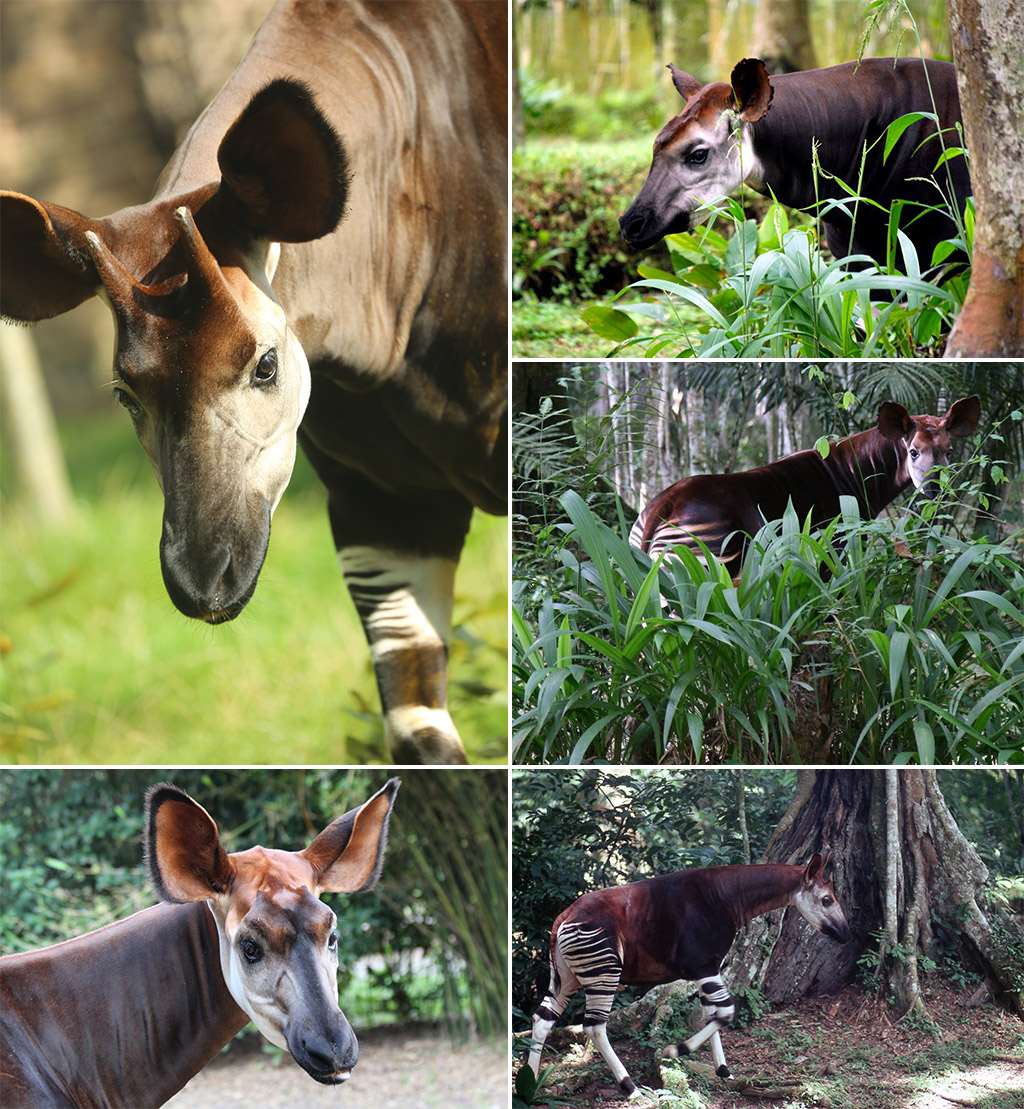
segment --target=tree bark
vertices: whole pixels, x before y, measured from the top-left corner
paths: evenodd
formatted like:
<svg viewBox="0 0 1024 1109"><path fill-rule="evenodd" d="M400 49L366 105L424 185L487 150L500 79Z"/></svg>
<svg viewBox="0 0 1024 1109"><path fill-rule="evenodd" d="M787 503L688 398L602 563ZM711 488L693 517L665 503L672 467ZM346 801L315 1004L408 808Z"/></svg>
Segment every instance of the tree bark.
<svg viewBox="0 0 1024 1109"><path fill-rule="evenodd" d="M808 0L758 0L755 10L753 33L753 56L763 59L771 73L777 74L815 68L817 63L810 31Z"/></svg>
<svg viewBox="0 0 1024 1109"><path fill-rule="evenodd" d="M842 947L812 931L796 912L772 913L751 922L734 944L728 976L734 987L758 982L770 1002L781 1005L799 997L836 993L852 979L860 956L873 948L877 949L883 977L902 1015L912 1009L925 1014L916 960L933 946L933 919L959 938L965 959L984 974L993 998L1014 1013L1024 1014L1024 1000L1008 950L994 940L991 926L979 904L988 870L957 827L939 791L934 770L887 770L841 770L802 771L795 798L768 846L762 862L805 863L815 851L831 851L836 890L855 939Z"/></svg>
<svg viewBox="0 0 1024 1109"><path fill-rule="evenodd" d="M1020 124L1020 106L1024 99L1024 6L1014 0L948 0L951 33L976 210L973 268L964 306L947 342L945 357L1016 356L1024 355L1024 211L1019 200L1024 191L1024 132Z"/></svg>
<svg viewBox="0 0 1024 1109"><path fill-rule="evenodd" d="M34 341L28 329L0 322L0 395L18 499L41 521L54 524L65 524L73 513L73 494Z"/></svg>

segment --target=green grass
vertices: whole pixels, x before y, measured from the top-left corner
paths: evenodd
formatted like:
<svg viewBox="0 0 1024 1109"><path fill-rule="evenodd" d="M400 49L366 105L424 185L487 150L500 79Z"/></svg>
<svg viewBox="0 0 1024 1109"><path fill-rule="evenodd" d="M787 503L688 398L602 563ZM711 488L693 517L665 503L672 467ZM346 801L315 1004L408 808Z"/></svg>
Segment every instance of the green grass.
<svg viewBox="0 0 1024 1109"><path fill-rule="evenodd" d="M512 340L511 349L513 358L572 358L605 357L614 344L595 334L580 316L585 305L559 301L542 301L524 299L514 302L512 312Z"/></svg>
<svg viewBox="0 0 1024 1109"><path fill-rule="evenodd" d="M378 696L362 631L338 569L326 516L325 497L303 460L275 516L269 552L255 597L237 621L214 628L188 620L173 609L162 585L158 549L162 504L160 493L126 421L101 421L94 435L72 425L65 429L66 449L78 496L76 521L58 530L41 528L6 499L1 543L3 608L0 614L0 760L13 763L306 764L390 761L382 742ZM473 762L506 761L507 521L476 515L458 575L451 660L450 707Z"/></svg>

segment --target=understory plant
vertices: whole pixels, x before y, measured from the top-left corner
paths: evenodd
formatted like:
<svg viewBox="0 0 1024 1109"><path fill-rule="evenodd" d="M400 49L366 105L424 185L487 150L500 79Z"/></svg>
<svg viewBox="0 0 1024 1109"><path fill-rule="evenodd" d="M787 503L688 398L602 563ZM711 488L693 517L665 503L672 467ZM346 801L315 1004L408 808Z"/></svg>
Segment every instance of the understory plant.
<svg viewBox="0 0 1024 1109"><path fill-rule="evenodd" d="M550 533L553 570L540 591L527 579L513 583L513 759L518 762L807 762L808 718L819 731L814 761L869 763L1024 762L1024 581L1018 536L997 544L961 534L942 500L892 520L863 521L851 499L844 499L843 515L818 534L791 511L757 533L737 582L713 554L681 548L655 561L627 544L628 521L609 528L573 490L560 498L568 522Z"/></svg>

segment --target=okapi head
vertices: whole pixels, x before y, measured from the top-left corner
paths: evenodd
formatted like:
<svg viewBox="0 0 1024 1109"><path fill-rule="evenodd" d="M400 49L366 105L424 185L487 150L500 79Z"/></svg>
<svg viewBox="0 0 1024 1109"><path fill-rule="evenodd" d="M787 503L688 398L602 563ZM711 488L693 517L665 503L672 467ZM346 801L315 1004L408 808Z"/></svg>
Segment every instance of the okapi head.
<svg viewBox="0 0 1024 1109"><path fill-rule="evenodd" d="M674 86L686 102L683 112L668 122L656 136L650 173L636 199L619 221L622 237L640 250L651 246L665 235L686 231L708 217L702 207L731 194L743 181L756 179L761 173L748 132L741 124L759 121L769 109L774 94L765 64L758 59L743 59L733 69L730 84L718 82L703 86L694 78L669 64Z"/></svg>
<svg viewBox="0 0 1024 1109"><path fill-rule="evenodd" d="M307 359L271 286L282 242L308 242L330 234L342 219L347 193L346 159L341 142L302 83L277 79L256 94L226 132L216 154L221 179L97 219L16 193L1 194L3 236L0 313L17 321L34 321L63 313L95 294L107 301L116 322L113 394L130 415L165 495L160 561L168 594L182 613L214 624L236 617L253 594L269 541L270 520L293 470L298 428L311 392Z"/></svg>
<svg viewBox="0 0 1024 1109"><path fill-rule="evenodd" d="M805 868L802 883L794 895L792 903L814 929L843 944L849 942L852 936L841 907L836 897L831 878L824 875L829 856L823 860L821 855L816 853Z"/></svg>
<svg viewBox="0 0 1024 1109"><path fill-rule="evenodd" d="M347 1081L359 1055L357 1039L338 1003L338 935L336 914L318 898L324 891L350 893L371 889L380 875L386 845L388 820L401 779L393 778L366 802L330 823L303 851L294 852L256 847L229 855L223 848L213 818L183 791L169 784L153 786L147 794L146 860L152 886L162 900L173 902L207 901L218 931L222 975L233 999L269 1041L284 1049L316 1080L326 1085Z"/></svg>
<svg viewBox="0 0 1024 1109"><path fill-rule="evenodd" d="M923 495L933 500L939 493L938 472L948 465L951 437L965 437L974 434L980 418L980 398L976 395L956 400L942 417L923 415L911 416L903 405L895 402L884 402L879 409L877 427L883 438L895 442L902 456L897 481L907 477Z"/></svg>

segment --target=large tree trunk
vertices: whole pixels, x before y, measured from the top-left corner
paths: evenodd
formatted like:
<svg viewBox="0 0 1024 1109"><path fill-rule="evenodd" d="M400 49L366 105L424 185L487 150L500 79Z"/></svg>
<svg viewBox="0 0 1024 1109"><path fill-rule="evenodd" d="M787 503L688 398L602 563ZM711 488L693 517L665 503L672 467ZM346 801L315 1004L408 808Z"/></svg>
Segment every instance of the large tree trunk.
<svg viewBox="0 0 1024 1109"><path fill-rule="evenodd" d="M755 10L752 56L761 58L773 74L792 72L815 68L817 64L809 23L809 0L758 0Z"/></svg>
<svg viewBox="0 0 1024 1109"><path fill-rule="evenodd" d="M1024 41L1024 5L1003 0L948 0L951 32L976 209L976 223L972 274L965 304L947 342L945 357L1016 356L1024 355L1024 211L1020 199L1024 191L1024 133L1020 125L1020 106L1024 99L1024 69L1021 45Z"/></svg>
<svg viewBox="0 0 1024 1109"><path fill-rule="evenodd" d="M917 972L917 958L932 946L934 920L959 937L965 958L984 974L994 1000L1014 1012L1024 1015L1024 999L1005 950L993 941L992 930L978 902L988 875L985 866L958 829L938 789L934 770L853 770L801 770L796 795L767 848L763 862L804 862L816 851L831 851L837 892L855 939L843 947L813 932L796 913L772 913L751 922L734 946L728 976L734 987L759 982L770 1002L782 1004L800 996L836 993L852 979L859 957L873 949L877 952L884 978L901 1012L925 1012Z"/></svg>

